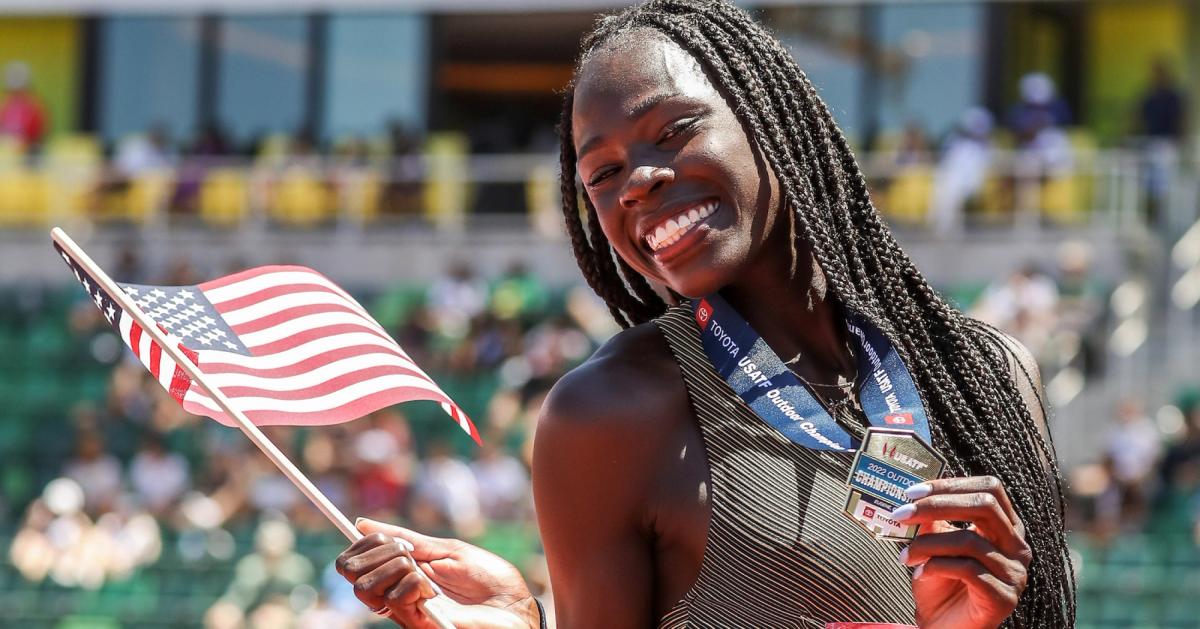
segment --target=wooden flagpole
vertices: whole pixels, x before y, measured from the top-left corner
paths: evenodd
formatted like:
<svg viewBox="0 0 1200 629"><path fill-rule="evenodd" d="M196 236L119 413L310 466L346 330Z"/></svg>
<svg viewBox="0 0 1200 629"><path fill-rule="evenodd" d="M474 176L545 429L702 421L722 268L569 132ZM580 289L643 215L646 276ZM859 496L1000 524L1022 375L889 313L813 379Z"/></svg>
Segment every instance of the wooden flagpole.
<svg viewBox="0 0 1200 629"><path fill-rule="evenodd" d="M159 327L62 229L56 227L51 230L51 236L79 265L85 269L118 304L187 375L195 383L203 387L224 413L235 420L243 432L314 505L352 542L364 537L348 519L266 436L261 430L246 417L220 389L209 384L203 372L174 344L170 342ZM435 610L426 607L425 612L442 629L455 629L453 625ZM408 550L403 550L417 573L430 582L436 592L440 590L418 565Z"/></svg>

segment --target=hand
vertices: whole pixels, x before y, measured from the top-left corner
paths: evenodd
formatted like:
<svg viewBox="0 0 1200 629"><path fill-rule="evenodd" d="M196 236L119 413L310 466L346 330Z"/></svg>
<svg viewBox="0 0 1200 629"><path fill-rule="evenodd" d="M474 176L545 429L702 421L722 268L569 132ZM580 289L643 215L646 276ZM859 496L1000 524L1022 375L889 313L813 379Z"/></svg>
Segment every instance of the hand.
<svg viewBox="0 0 1200 629"><path fill-rule="evenodd" d="M356 526L365 536L339 555L336 561L337 571L354 585L356 596L373 611L387 606L396 622L410 629L438 629L423 607L427 604L460 629L537 628L539 623L538 609L518 570L511 564L492 553L458 540L429 537L401 527L359 518ZM406 542L412 546L411 555L427 578L422 577L405 555L402 544ZM434 582L445 596L438 596L429 580Z"/></svg>
<svg viewBox="0 0 1200 629"><path fill-rule="evenodd" d="M1014 611L1026 586L1032 552L1025 540L1025 530L999 480L992 476L942 479L914 485L906 492L913 502L898 509L893 515L904 524L922 524L921 532L899 556L903 564L917 567L912 576L912 589L916 603L918 625L923 629L995 629ZM970 522L969 528L959 529L950 525L950 521Z"/></svg>

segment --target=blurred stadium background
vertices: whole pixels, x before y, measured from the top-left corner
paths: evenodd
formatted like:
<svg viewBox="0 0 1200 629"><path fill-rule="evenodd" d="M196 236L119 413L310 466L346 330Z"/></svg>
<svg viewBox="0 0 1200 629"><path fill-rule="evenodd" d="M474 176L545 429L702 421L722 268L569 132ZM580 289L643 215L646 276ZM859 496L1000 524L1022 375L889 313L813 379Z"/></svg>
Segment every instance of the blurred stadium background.
<svg viewBox="0 0 1200 629"><path fill-rule="evenodd" d="M0 502L0 626L69 629L133 627L357 627L373 621L330 565L346 542L238 432L183 413L142 371L53 255L46 230L61 224L118 280L183 285L256 264L295 262L315 267L350 289L479 423L487 445L478 450L431 404L415 403L338 427L268 431L349 516L366 515L480 543L518 564L537 588L548 586L530 506L527 463L533 422L547 387L615 330L606 311L584 288L559 225L554 122L581 34L609 3L587 1L267 0L0 0ZM1200 614L1200 241L1196 120L1200 120L1200 11L1192 0L1141 0L1126 2L747 2L782 37L833 108L867 169L878 204L934 284L963 308L1012 332L1036 352L1055 412L1052 427L1069 485L1069 518L1080 583L1080 627L1195 627Z"/></svg>

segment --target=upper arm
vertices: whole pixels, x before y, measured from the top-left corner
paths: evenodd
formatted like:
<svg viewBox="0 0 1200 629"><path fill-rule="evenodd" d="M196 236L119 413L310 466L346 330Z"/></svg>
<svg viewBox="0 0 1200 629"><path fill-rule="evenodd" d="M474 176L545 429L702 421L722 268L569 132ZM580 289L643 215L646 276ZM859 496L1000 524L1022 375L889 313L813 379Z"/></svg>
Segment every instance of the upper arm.
<svg viewBox="0 0 1200 629"><path fill-rule="evenodd" d="M602 364L587 364L564 377L552 390L544 404L536 433L533 458L533 487L538 521L553 586L556 615L559 627L645 627L653 624L653 578L651 544L642 525L650 454L644 439L639 439L633 418L622 416L622 406L630 407L628 391L619 390L619 376Z"/></svg>
<svg viewBox="0 0 1200 629"><path fill-rule="evenodd" d="M1048 426L1044 391L1040 370L1032 353L1020 342L1008 334L998 333L995 338L1003 353L1008 359L1008 367L1023 401L1043 439L1049 442L1051 438Z"/></svg>
<svg viewBox="0 0 1200 629"><path fill-rule="evenodd" d="M1033 451L1037 453L1044 470L1051 476L1057 475L1053 442L1048 425L1048 413L1040 371L1034 356L1020 341L1005 333L989 328L986 333L993 338L1001 352L1007 359L1009 371L1038 432L1041 442L1030 444ZM1057 483L1051 482L1051 489L1057 493Z"/></svg>

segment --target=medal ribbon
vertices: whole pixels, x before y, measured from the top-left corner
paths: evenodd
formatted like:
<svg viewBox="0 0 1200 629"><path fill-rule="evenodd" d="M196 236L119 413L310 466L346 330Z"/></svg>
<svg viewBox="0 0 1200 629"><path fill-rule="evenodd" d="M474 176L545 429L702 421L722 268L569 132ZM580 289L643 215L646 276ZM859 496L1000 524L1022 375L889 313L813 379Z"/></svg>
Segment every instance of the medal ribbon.
<svg viewBox="0 0 1200 629"><path fill-rule="evenodd" d="M759 417L795 443L811 449L851 452L858 447L857 439L835 421L821 404L741 315L716 293L692 302L693 311L700 329L703 348L714 369ZM847 318L846 325L857 346L858 372L855 383L862 407L872 426L909 429L927 443L931 442L927 415L912 377L899 355L880 331L859 315Z"/></svg>

